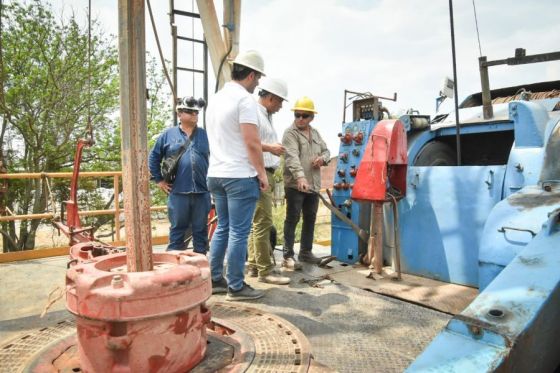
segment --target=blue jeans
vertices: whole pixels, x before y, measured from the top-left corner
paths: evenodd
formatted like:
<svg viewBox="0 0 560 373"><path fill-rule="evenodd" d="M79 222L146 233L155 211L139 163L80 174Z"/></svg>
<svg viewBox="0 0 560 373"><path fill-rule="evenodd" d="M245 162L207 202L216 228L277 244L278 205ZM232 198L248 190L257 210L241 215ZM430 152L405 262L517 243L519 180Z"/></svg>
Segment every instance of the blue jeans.
<svg viewBox="0 0 560 373"><path fill-rule="evenodd" d="M169 243L167 250L185 250L185 236L192 231L194 252L205 254L208 248L208 238L207 223L208 215L211 206L209 193L202 193L180 194L171 193L168 197L168 217L170 222Z"/></svg>
<svg viewBox="0 0 560 373"><path fill-rule="evenodd" d="M229 288L235 291L239 290L243 287L244 277L244 269L247 252L247 242L257 201L260 194L258 179L256 177L250 178L220 178L208 177L208 187L214 198L218 220L217 228L211 240L209 260L211 269L212 280L217 281L223 277L224 267L224 259L227 254L227 269L226 278Z"/></svg>

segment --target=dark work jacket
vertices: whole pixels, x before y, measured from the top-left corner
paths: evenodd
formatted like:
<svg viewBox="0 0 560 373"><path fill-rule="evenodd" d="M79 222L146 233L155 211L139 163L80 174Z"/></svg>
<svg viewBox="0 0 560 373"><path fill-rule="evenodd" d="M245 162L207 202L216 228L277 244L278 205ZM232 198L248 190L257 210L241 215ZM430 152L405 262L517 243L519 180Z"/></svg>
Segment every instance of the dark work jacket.
<svg viewBox="0 0 560 373"><path fill-rule="evenodd" d="M208 192L206 180L207 176L209 161L209 145L206 132L203 128L197 127L193 137L179 162L176 178L172 187L172 193L203 193ZM159 137L149 155L149 167L151 175L151 179L157 183L163 180L161 173L161 164L163 159L178 152L182 145L189 137L181 130L180 125L166 130Z"/></svg>

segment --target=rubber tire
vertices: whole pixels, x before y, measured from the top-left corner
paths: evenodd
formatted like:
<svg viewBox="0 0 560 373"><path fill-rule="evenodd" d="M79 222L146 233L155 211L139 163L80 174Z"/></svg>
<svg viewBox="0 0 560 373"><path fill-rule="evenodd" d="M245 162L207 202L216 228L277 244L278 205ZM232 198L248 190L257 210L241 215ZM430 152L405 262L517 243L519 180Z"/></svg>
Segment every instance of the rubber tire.
<svg viewBox="0 0 560 373"><path fill-rule="evenodd" d="M448 145L442 142L437 141L433 141L428 143L421 149L414 162L414 166L453 166L457 164L457 160L455 151Z"/></svg>

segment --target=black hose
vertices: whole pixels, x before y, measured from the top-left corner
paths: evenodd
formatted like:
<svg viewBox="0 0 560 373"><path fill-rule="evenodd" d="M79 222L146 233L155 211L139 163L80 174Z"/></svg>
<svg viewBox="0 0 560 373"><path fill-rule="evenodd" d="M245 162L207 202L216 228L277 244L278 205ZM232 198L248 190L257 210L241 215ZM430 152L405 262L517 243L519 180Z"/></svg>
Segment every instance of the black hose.
<svg viewBox="0 0 560 373"><path fill-rule="evenodd" d="M228 50L221 61L216 78L215 94L218 91L219 83L222 69L225 62L227 58L231 52L233 46L233 42L230 42L230 45Z"/></svg>

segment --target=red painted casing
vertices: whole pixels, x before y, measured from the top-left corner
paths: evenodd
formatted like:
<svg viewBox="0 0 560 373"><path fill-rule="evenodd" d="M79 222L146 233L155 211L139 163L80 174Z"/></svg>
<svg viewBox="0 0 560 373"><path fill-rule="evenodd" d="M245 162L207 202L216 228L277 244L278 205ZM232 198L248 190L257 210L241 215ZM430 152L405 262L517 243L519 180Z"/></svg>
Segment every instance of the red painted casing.
<svg viewBox="0 0 560 373"><path fill-rule="evenodd" d="M68 310L76 316L79 353L82 372L187 372L204 358L207 343L206 325L210 320L210 311L203 305L211 295L211 280L208 262L205 256L188 251L176 254L168 253L154 253L154 271L127 273L126 254L113 254L100 257L95 261L78 263L67 271L66 282L66 302Z"/></svg>
<svg viewBox="0 0 560 373"><path fill-rule="evenodd" d="M383 120L376 125L370 136L364 153L358 169L351 195L352 199L370 201L385 201L387 189L390 185L399 190L403 197L406 193L407 149L406 132L401 121L397 120Z"/></svg>

